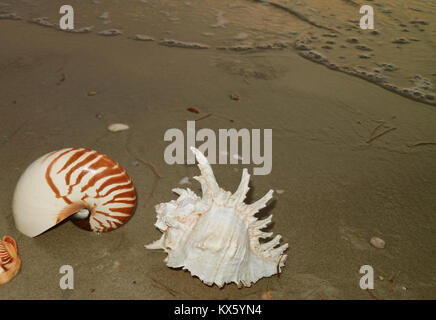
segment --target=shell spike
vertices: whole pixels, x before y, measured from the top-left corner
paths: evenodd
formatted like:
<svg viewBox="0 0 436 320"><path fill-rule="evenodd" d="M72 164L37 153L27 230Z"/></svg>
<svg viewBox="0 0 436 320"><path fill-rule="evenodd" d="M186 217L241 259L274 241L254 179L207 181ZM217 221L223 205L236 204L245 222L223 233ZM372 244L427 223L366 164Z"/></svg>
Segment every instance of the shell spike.
<svg viewBox="0 0 436 320"><path fill-rule="evenodd" d="M164 243L165 235L161 235L163 236L159 239L147 245L145 245L145 248L150 249L163 249L164 247Z"/></svg>
<svg viewBox="0 0 436 320"><path fill-rule="evenodd" d="M232 196L230 200L232 204L242 203L245 199L248 192L250 188L249 187L250 174L248 174L248 171L245 167L243 170L241 181L236 191Z"/></svg>
<svg viewBox="0 0 436 320"><path fill-rule="evenodd" d="M259 238L257 239L261 238L266 239L266 238L270 238L273 234L272 232L264 232L257 229L255 229L253 233L253 236Z"/></svg>
<svg viewBox="0 0 436 320"><path fill-rule="evenodd" d="M261 220L256 220L253 222L252 222L250 227L254 228L259 230L264 228L271 223L272 219L272 215L271 215L266 218ZM256 219L255 217L254 219Z"/></svg>
<svg viewBox="0 0 436 320"><path fill-rule="evenodd" d="M267 202L271 199L273 194L273 190L269 190L267 194L265 194L262 198L258 200L254 203L246 206L246 210L252 215L256 214L257 212L266 206Z"/></svg>
<svg viewBox="0 0 436 320"><path fill-rule="evenodd" d="M278 260L283 255L284 251L288 248L288 244L287 243L282 245L281 246L271 250L270 252L271 256Z"/></svg>
<svg viewBox="0 0 436 320"><path fill-rule="evenodd" d="M185 190L181 188L173 188L172 191L177 194L179 195L183 195L185 192L186 194L186 190Z"/></svg>
<svg viewBox="0 0 436 320"><path fill-rule="evenodd" d="M191 146L191 150L195 155L198 162L198 166L201 172L201 176L193 178L201 183L202 190L204 196L214 196L218 194L220 189L217 183L212 170L209 164L207 158L197 149Z"/></svg>
<svg viewBox="0 0 436 320"><path fill-rule="evenodd" d="M276 235L272 240L261 245L261 250L263 251L267 251L273 248L280 243L281 235Z"/></svg>

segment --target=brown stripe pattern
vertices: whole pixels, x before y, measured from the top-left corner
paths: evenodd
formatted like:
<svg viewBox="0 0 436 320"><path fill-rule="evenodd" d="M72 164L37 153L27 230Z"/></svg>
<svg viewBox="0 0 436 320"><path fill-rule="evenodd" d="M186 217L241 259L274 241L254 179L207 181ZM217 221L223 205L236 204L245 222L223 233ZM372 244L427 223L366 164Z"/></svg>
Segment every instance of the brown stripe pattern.
<svg viewBox="0 0 436 320"><path fill-rule="evenodd" d="M12 257L11 257L7 248L3 241L0 240L0 265L5 265L11 262L12 261Z"/></svg>
<svg viewBox="0 0 436 320"><path fill-rule="evenodd" d="M92 150L81 148L68 148L50 154L43 160L48 162L45 177L48 184L56 197L63 200L67 206L73 207L75 203L83 203L83 208L90 209L89 229L96 232L110 231L125 223L133 212L136 202L136 195L133 183L125 171L119 164L103 154Z"/></svg>

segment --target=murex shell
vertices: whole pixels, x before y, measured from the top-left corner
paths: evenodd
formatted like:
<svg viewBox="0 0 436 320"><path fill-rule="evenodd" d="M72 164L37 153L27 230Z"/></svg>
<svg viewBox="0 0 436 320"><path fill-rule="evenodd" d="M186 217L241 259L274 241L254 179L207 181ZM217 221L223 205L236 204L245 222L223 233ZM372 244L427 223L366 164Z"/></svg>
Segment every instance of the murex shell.
<svg viewBox="0 0 436 320"><path fill-rule="evenodd" d="M261 231L271 222L272 215L265 219L261 220L253 216L272 198L272 189L261 199L250 205L245 204L244 200L249 189L248 185L250 176L247 169L243 169L242 178L237 191L233 194L220 188L216 181L212 170L205 156L197 149L191 148L197 159L201 175L193 178L201 183L203 198L198 197L191 189L172 189L179 195L178 199L166 203L162 203L156 206L157 218L156 226L163 234L160 239L145 247L149 249L163 249L168 255L164 260L169 267L187 269L194 276L199 278L208 285L217 284L220 288L227 283L234 282L239 286L249 286L263 277L268 277L280 272L287 257L283 252L287 249L288 243L277 247L281 238L280 234L270 241L260 244L259 238L270 238L273 234Z"/></svg>
<svg viewBox="0 0 436 320"><path fill-rule="evenodd" d="M71 216L74 223L84 229L96 232L103 232L115 229L125 223L133 213L136 202L136 195L133 183L123 168L116 162L105 155L93 150L82 148L67 148L52 152L41 157L35 161L27 168L18 181L13 198L13 211L15 223L18 230L28 236L33 237L38 235Z"/></svg>

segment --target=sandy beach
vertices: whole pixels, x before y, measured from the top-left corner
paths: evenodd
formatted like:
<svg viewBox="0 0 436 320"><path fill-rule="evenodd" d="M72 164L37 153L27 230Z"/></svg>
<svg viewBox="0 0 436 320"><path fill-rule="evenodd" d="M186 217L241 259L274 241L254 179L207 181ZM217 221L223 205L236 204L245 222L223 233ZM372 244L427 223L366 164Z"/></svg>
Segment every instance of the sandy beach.
<svg viewBox="0 0 436 320"><path fill-rule="evenodd" d="M9 235L16 239L23 266L17 277L0 288L0 299L258 299L269 290L273 299L436 299L436 215L436 115L434 82L436 77L434 16L436 8L432 1L407 1L408 5L381 1L375 6L377 35L355 29L349 20L359 19L358 7L363 1L333 1L337 7L323 8L313 0L276 2L291 9L291 13L270 3L251 1L225 1L212 5L210 1L187 1L178 3L163 1L73 1L77 29L91 27L77 33L58 30L59 8L49 1L0 1L0 21L0 236ZM169 268L163 263L166 253L143 248L161 235L154 225L156 221L155 205L177 198L171 189L186 186L201 195L200 184L191 178L200 173L196 165L169 165L164 160L164 134L168 129L177 128L186 131L187 120L196 120L196 129L207 128L217 131L222 128L272 129L272 172L267 175L252 175L248 203L260 198L270 189L275 190L273 201L260 213L261 218L273 214L273 223L267 228L289 243L288 258L281 274L260 280L249 288L207 286L187 271ZM82 230L68 220L33 239L23 235L15 228L11 205L14 189L21 174L32 161L45 154L66 147L84 147L102 152L120 163L134 182L138 198L135 214L124 226L107 233L97 234ZM233 192L238 186L243 168L253 169L257 165L215 165L213 169L220 187ZM59 288L60 266L69 264L74 268L74 291ZM363 264L374 267L374 291L361 290L359 269ZM130 130L114 133L107 130L108 125L121 122L130 125ZM384 249L374 248L369 241L374 235L387 242ZM98 33L113 28L121 33L106 37ZM325 59L313 62L311 52L320 53ZM393 43L397 38L408 38L408 44ZM189 176L189 186L178 183ZM232 94L238 94L239 100L230 99ZM194 106L199 113L187 111ZM54 25L41 25L42 20Z"/></svg>

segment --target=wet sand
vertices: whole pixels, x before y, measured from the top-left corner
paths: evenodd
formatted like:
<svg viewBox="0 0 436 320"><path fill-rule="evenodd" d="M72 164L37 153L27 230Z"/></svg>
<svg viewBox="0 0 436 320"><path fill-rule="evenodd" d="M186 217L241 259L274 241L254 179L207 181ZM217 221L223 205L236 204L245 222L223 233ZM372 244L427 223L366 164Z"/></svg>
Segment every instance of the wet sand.
<svg viewBox="0 0 436 320"><path fill-rule="evenodd" d="M90 2L95 8L84 18L77 19L77 28L95 25L90 33L74 34L28 22L30 18L45 17L55 23L58 13L43 13L45 1L29 11L27 3L6 9L24 18L0 20L0 78L0 113L3 117L0 139L0 234L13 236L17 241L23 264L21 272L12 282L0 287L1 299L259 299L261 293L271 289L273 299L434 299L436 295L435 255L436 207L436 109L431 103L414 101L364 79L333 70L304 58L294 46L302 31L328 33L297 18L289 24L299 34L289 40L277 34L274 26L282 23L282 10L269 11L271 6L252 7L245 2L239 2L250 10L263 10L270 33L253 42L246 42L247 30L237 25L230 13L244 8L210 8L204 19L192 20L177 6L178 14L155 14L148 27L136 28L135 20L115 19L119 1L104 6ZM271 230L289 244L288 259L281 275L262 279L250 288L239 289L234 285L208 287L185 271L167 268L164 263L165 253L147 250L143 247L161 235L155 228L154 205L176 198L171 191L183 177L198 175L198 168L192 165L167 165L163 158L165 147L164 132L172 127L186 130L186 122L211 114L196 123L196 128L273 128L273 163L271 175L252 177L252 190L247 202L257 199L270 189L283 190L261 214L274 214ZM138 206L132 219L118 230L98 235L80 229L68 221L33 239L20 234L14 226L11 209L12 196L16 182L27 165L45 153L68 146L88 147L109 155L125 168L135 183L138 195ZM397 55L405 75L392 78L399 86L416 73L427 79L434 70L434 62L423 60L405 67L411 56ZM236 190L243 165L213 165L219 185L228 190ZM367 264L374 267L376 288L370 293L359 288L359 267ZM66 264L73 265L75 273L75 290L61 290L59 268ZM203 49L159 45L162 39L208 45ZM115 133L108 132L106 126L115 122L129 123L131 130ZM385 249L376 249L368 243L372 235L386 240ZM108 38L96 33L113 28L123 32ZM164 10L152 1L137 3L157 12ZM160 180L138 158L152 163L161 176ZM153 41L133 41L135 33L152 37ZM113 21L107 24L100 17L106 10ZM195 115L185 110L192 105L201 112ZM199 185L191 179L190 188L199 193ZM228 97L237 92L242 99L235 101ZM198 34L192 32L199 23L210 27L197 28ZM187 9L201 6L193 1ZM431 23L425 35L432 34ZM184 17L192 23L183 25ZM181 20L167 20L173 16Z"/></svg>

